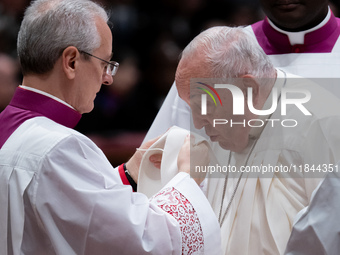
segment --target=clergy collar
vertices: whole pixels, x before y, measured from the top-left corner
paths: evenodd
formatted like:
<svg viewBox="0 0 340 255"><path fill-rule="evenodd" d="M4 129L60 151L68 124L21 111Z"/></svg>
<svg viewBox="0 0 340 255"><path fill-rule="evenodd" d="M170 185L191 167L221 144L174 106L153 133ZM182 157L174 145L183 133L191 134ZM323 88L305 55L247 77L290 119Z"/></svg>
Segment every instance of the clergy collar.
<svg viewBox="0 0 340 255"><path fill-rule="evenodd" d="M277 75L273 88L268 96L262 109L265 110L270 109L273 103L272 101L273 95L273 89L276 88L278 93L278 100L277 98L278 102L280 97L281 88L285 86L286 80L286 73L278 69L276 69ZM266 119L270 119L271 115L261 115L256 118L261 120L266 124L259 127L252 127L249 134L249 139L253 140L259 138L263 130L267 123Z"/></svg>
<svg viewBox="0 0 340 255"><path fill-rule="evenodd" d="M74 128L77 124L81 118L81 114L72 107L63 101L49 94L39 90L24 86L19 86L16 91L15 94L10 103L11 106L30 111L35 113L39 116L44 116L62 125L70 128Z"/></svg>
<svg viewBox="0 0 340 255"><path fill-rule="evenodd" d="M330 20L331 14L330 8L328 6L328 12L326 16L322 22L316 26L310 29L304 31L294 32L290 32L283 30L279 28L269 19L268 18L266 19L272 28L273 28L279 32L288 36L289 41L291 45L300 44L304 44L305 36L307 34L317 30L326 25L329 20Z"/></svg>
<svg viewBox="0 0 340 255"><path fill-rule="evenodd" d="M28 90L44 95L53 99L69 107L74 110L75 110L75 108L71 106L71 105L60 99L48 93L35 88L30 87L22 85L21 85L18 87Z"/></svg>
<svg viewBox="0 0 340 255"><path fill-rule="evenodd" d="M324 53L331 52L340 34L340 22L329 9L327 16L319 25L311 29L305 31L292 33L293 32L288 32L278 28L267 18L252 25L252 28L259 43L266 53L268 55L275 54L298 53Z"/></svg>

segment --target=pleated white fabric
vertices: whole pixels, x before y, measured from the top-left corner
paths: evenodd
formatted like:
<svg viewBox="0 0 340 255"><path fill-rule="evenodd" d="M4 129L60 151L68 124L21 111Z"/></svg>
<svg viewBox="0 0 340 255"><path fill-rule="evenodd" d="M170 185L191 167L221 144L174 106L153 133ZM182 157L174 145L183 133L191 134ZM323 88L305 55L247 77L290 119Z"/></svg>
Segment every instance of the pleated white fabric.
<svg viewBox="0 0 340 255"><path fill-rule="evenodd" d="M192 251L196 254L220 254L220 231L217 220L208 202L198 186L186 173L179 173L154 197L149 200L143 193L133 193L130 185L123 185L117 170L113 168L101 150L88 138L45 117L36 117L26 121L17 128L0 150L0 230L0 254L106 254L185 254ZM187 219L191 219L196 223L185 229ZM203 240L191 240L190 236L199 236L203 234ZM193 229L201 230L192 235Z"/></svg>

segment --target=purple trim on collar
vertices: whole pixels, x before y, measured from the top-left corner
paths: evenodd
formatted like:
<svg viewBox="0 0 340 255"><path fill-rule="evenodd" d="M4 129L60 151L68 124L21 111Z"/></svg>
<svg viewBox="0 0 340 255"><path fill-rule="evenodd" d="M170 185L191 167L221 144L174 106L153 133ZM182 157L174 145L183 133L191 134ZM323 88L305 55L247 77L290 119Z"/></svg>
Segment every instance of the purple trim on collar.
<svg viewBox="0 0 340 255"><path fill-rule="evenodd" d="M330 19L324 26L319 29L306 34L305 37L304 44L291 45L287 35L279 32L272 27L268 22L267 18L252 25L252 28L260 46L262 47L267 55L277 54L298 53L327 53L331 52L335 44L339 37L340 33L340 19L335 17L332 12Z"/></svg>
<svg viewBox="0 0 340 255"><path fill-rule="evenodd" d="M18 87L10 103L0 115L0 149L9 137L23 122L31 118L40 116L44 116L60 124L70 128L74 128L81 118L81 114L67 106L51 98L35 92Z"/></svg>

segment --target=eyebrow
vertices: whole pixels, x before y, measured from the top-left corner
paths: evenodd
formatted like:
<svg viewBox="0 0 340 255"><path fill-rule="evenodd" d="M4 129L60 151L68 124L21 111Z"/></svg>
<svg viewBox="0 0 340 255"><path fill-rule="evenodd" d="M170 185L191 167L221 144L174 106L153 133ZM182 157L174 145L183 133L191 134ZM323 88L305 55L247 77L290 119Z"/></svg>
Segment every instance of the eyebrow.
<svg viewBox="0 0 340 255"><path fill-rule="evenodd" d="M189 97L190 99L194 99L200 96L201 96L201 94L195 93L190 93Z"/></svg>

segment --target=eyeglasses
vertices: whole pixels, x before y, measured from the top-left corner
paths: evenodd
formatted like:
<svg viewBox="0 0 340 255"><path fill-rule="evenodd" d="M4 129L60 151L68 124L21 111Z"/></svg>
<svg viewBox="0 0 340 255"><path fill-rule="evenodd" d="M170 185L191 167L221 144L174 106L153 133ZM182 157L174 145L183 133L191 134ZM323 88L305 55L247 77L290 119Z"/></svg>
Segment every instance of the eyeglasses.
<svg viewBox="0 0 340 255"><path fill-rule="evenodd" d="M107 64L105 68L105 73L109 75L114 76L117 72L119 65L119 63L114 61L107 61L102 59L87 52L79 50L80 53L86 54L90 56L100 60L106 63Z"/></svg>

